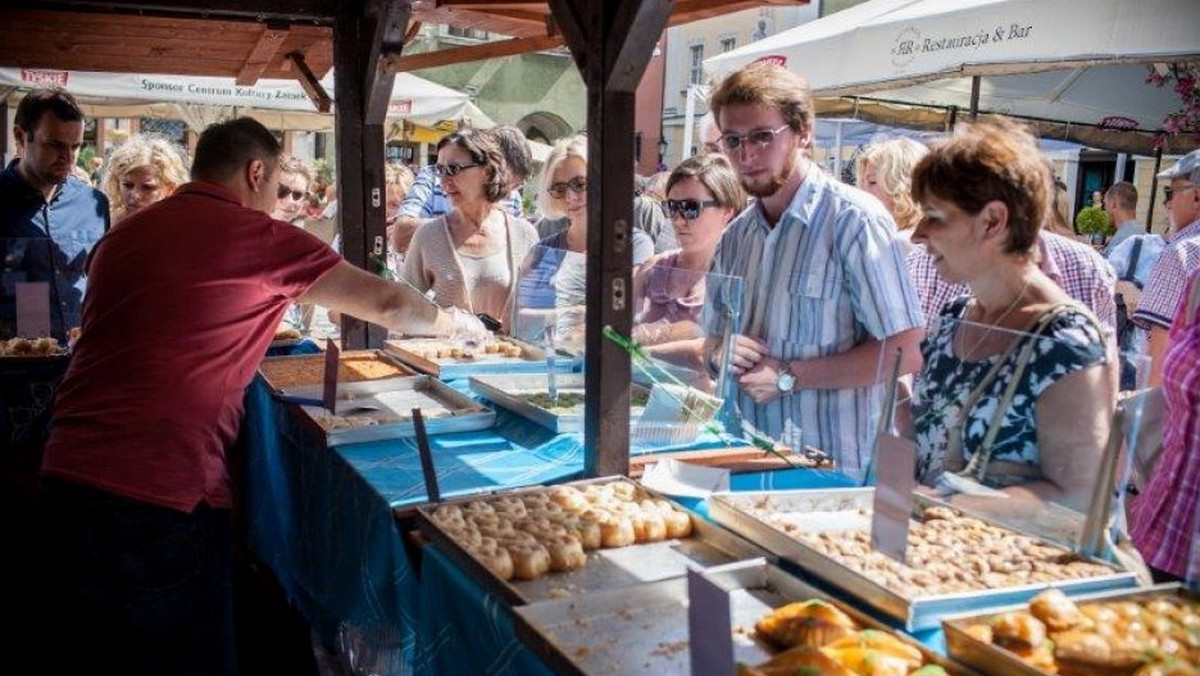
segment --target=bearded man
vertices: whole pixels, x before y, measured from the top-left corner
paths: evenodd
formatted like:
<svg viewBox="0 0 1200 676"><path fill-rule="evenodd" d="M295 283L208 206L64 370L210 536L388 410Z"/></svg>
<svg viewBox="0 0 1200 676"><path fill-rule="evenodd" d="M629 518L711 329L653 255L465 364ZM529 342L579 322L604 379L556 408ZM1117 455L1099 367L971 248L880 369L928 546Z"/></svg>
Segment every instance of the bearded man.
<svg viewBox="0 0 1200 676"><path fill-rule="evenodd" d="M744 278L740 332L731 338L730 364L738 385L737 399L744 421L794 450L813 445L829 453L849 476L860 476L868 467L882 401L882 381L890 376L896 350L902 352L901 373L914 373L921 365L919 346L924 327L919 301L909 278L891 217L877 200L824 174L807 156L814 134L813 104L805 78L773 64L756 63L730 75L711 93L710 106L720 130L720 146L739 173L744 188L758 199L730 223L716 251L712 272ZM724 346L711 338L706 348L710 367L718 361Z"/></svg>

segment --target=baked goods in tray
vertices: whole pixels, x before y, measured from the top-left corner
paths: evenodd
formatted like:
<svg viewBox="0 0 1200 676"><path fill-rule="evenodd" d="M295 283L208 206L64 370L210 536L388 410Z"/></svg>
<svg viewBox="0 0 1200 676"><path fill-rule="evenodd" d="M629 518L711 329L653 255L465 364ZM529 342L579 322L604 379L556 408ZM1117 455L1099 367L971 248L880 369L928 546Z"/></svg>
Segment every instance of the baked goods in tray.
<svg viewBox="0 0 1200 676"><path fill-rule="evenodd" d="M810 600L790 604L774 610L759 621L755 628L759 636L783 651L766 662L755 667L739 666L739 674L743 676L764 676L806 674L857 676L933 676L946 673L939 665L925 665L925 657L918 648L885 631L859 628L852 618L835 606L822 600Z"/></svg>
<svg viewBox="0 0 1200 676"><path fill-rule="evenodd" d="M747 508L748 512L833 560L908 599L960 592L1021 586L1031 584L1102 576L1115 574L1111 568L1082 559L1063 548L963 515L943 506L926 508L919 522L910 525L905 565L873 549L867 530L832 530L816 532L805 527L801 515L780 511L764 504ZM865 518L867 510L859 510Z"/></svg>
<svg viewBox="0 0 1200 676"><path fill-rule="evenodd" d="M564 572L583 568L587 562L586 551L687 537L692 534L691 516L629 482L615 481L578 487L567 485L437 506L430 514L429 519L461 547L501 579L533 580L551 572Z"/></svg>
<svg viewBox="0 0 1200 676"><path fill-rule="evenodd" d="M31 339L19 337L15 337L7 340L0 340L0 357L22 357L27 358L60 356L66 354L66 350L54 337L43 337Z"/></svg>
<svg viewBox="0 0 1200 676"><path fill-rule="evenodd" d="M521 399L533 405L551 412L557 415L581 415L584 411L584 393L580 391L559 391L557 399L553 397L547 392L538 392L517 394ZM647 404L649 397L649 391L635 387L630 393L630 407L635 408L644 408Z"/></svg>
<svg viewBox="0 0 1200 676"><path fill-rule="evenodd" d="M483 342L467 341L457 341L445 339L405 339L392 342L405 351L428 361L437 362L469 361L482 359L521 358L525 356L525 350L522 346L503 338L494 338Z"/></svg>
<svg viewBox="0 0 1200 676"><path fill-rule="evenodd" d="M309 355L284 357L265 359L260 365L259 369L270 385L278 389L286 390L294 388L321 384L324 380L325 354ZM339 356L338 379L340 383L368 381L413 375L411 371L384 358L373 351L342 352Z"/></svg>
<svg viewBox="0 0 1200 676"><path fill-rule="evenodd" d="M1181 597L1167 594L1154 594L1125 599L1077 604L1057 590L1048 590L1033 599L1026 610L998 614L965 627L966 633L976 639L1010 652L1040 671L1070 676L1178 676L1200 673L1200 605Z"/></svg>

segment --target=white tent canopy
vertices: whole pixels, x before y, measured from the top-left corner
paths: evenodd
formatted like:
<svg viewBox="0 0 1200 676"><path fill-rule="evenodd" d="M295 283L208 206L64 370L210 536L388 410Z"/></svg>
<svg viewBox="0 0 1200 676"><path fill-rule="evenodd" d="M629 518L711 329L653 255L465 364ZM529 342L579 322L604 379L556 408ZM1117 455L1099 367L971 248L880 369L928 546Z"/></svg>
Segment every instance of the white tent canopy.
<svg viewBox="0 0 1200 676"><path fill-rule="evenodd" d="M332 116L318 114L314 104L297 81L264 79L251 86L237 86L232 78L168 75L109 73L36 69L0 68L0 87L29 88L55 84L76 95L83 104L93 104L108 110L124 109L132 113L145 105L203 106L233 108L260 116L277 119L276 128L307 129L332 129ZM403 118L419 124L431 125L442 120L463 119L478 110L470 103L468 95L408 73L397 73L388 112L388 118ZM327 92L334 93L333 72L320 81ZM171 116L188 118L187 110Z"/></svg>
<svg viewBox="0 0 1200 676"><path fill-rule="evenodd" d="M1146 63L1200 59L1200 15L1193 0L872 0L707 60L704 65L715 80L753 61L772 60L805 75L817 97L865 95L885 101L971 108L971 76L981 76L979 110L1116 130L1159 131L1164 116L1183 107L1172 89L1146 84Z"/></svg>

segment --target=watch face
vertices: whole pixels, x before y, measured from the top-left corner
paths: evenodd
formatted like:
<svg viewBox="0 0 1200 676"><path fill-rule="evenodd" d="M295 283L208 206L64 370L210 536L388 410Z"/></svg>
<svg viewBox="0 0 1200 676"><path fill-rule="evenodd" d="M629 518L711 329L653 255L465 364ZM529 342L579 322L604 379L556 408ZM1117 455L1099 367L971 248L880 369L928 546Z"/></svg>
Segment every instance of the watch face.
<svg viewBox="0 0 1200 676"><path fill-rule="evenodd" d="M777 386L781 391L790 392L794 388L795 382L795 376L789 371L782 371L777 378Z"/></svg>

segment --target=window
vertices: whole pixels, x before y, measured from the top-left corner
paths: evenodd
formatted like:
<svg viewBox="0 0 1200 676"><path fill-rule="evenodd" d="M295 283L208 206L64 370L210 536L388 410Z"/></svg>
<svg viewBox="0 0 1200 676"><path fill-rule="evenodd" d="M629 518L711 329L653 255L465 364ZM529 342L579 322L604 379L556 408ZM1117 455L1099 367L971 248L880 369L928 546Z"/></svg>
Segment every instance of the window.
<svg viewBox="0 0 1200 676"><path fill-rule="evenodd" d="M691 62L689 83L693 84L703 84L703 71L704 49L703 44L697 44L690 47Z"/></svg>
<svg viewBox="0 0 1200 676"><path fill-rule="evenodd" d="M736 47L736 37L729 37L727 38L722 38L720 41L720 49L721 53L728 52L732 50Z"/></svg>

